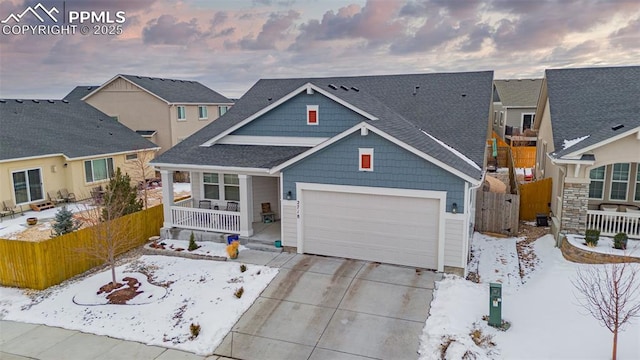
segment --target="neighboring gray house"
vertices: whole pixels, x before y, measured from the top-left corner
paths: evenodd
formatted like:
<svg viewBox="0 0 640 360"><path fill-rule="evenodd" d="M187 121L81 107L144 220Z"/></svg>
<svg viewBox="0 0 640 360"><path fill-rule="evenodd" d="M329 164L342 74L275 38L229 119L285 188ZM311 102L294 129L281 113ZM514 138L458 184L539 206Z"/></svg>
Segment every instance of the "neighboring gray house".
<svg viewBox="0 0 640 360"><path fill-rule="evenodd" d="M493 109L493 130L510 145L512 136L524 133L528 129L533 129L535 122L535 114L541 87L542 79L510 79L506 80L494 80Z"/></svg>
<svg viewBox="0 0 640 360"><path fill-rule="evenodd" d="M150 160L158 149L156 145L142 138L134 132L88 104L78 101L56 100L34 100L0 99L0 201L10 202L22 206L49 200L49 195L54 198L59 190L64 189L74 193L78 199L89 197L91 189L107 183L110 175L116 167L120 167L124 171L132 170L139 155L143 154Z"/></svg>
<svg viewBox="0 0 640 360"><path fill-rule="evenodd" d="M297 252L336 256L450 271L465 272L474 217L475 190L482 182L492 94L492 72L461 73L259 80L228 113L154 160L153 164L162 174L166 227L233 233L250 238L253 233L253 222L261 219L261 204L268 202L274 210L284 246L296 248ZM190 171L193 200L174 204L171 192L173 171ZM204 198L222 210L196 208ZM239 204L239 212L225 211L229 202Z"/></svg>
<svg viewBox="0 0 640 360"><path fill-rule="evenodd" d="M583 234L586 229L600 229L603 235L611 236L623 231L631 237L640 239L640 99L640 66L616 67L547 70L537 111L538 125L538 145L536 178L553 178L553 188L551 202L552 229L554 234L567 233Z"/></svg>
<svg viewBox="0 0 640 360"><path fill-rule="evenodd" d="M233 101L196 81L183 80L119 74L100 86L78 86L64 98L71 101L81 100L104 112L131 129L137 132L161 147L161 152L165 151L222 115L233 105Z"/></svg>

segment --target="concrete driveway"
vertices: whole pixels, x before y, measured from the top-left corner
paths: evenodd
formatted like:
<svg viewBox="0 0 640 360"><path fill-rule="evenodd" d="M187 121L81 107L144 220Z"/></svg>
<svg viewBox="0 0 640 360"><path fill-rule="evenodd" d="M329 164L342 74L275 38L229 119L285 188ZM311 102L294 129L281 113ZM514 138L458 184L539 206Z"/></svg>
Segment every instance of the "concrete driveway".
<svg viewBox="0 0 640 360"><path fill-rule="evenodd" d="M244 359L279 359L340 360L373 359L416 359L420 336L429 312L435 281L441 279L441 275L427 270L345 259L285 253L247 252L242 252L238 261L280 267L280 272L233 328L216 351L215 355Z"/></svg>

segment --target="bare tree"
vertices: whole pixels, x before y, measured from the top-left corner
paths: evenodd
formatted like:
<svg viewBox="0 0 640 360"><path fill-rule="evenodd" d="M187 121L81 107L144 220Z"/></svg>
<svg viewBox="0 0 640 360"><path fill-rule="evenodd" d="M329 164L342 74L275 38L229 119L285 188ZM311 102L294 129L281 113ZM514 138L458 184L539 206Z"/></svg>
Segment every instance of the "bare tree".
<svg viewBox="0 0 640 360"><path fill-rule="evenodd" d="M632 318L640 316L640 281L638 274L639 268L633 264L623 263L615 263L602 266L590 266L577 272L577 277L572 282L573 286L580 292L576 296L578 303L613 334L612 360L616 360L618 333L624 330L625 325L630 322Z"/></svg>
<svg viewBox="0 0 640 360"><path fill-rule="evenodd" d="M148 209L148 187L147 180L153 178L155 174L153 167L149 163L154 157L154 153L150 151L140 151L136 153L137 158L127 161L126 172L130 174L133 180L137 181L138 184L141 189L141 198L143 201L144 209Z"/></svg>
<svg viewBox="0 0 640 360"><path fill-rule="evenodd" d="M110 267L114 287L117 283L115 271L117 256L135 246L135 237L133 233L130 217L125 216L141 209L143 205L136 198L136 188L130 185L128 176L122 174L119 167L104 191L102 206L87 209L83 215L85 223L91 227L94 241L76 250L103 262Z"/></svg>

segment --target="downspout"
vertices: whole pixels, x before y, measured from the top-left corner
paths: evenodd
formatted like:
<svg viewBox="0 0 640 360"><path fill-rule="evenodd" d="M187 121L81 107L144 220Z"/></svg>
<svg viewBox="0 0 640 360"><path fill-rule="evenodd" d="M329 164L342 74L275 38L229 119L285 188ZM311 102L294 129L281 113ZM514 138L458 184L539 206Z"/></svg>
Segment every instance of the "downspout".
<svg viewBox="0 0 640 360"><path fill-rule="evenodd" d="M480 181L476 186L471 186L468 190L468 197L471 201L472 197L473 191L476 191L479 187L483 185L487 171L483 170ZM465 257L467 262L469 261L471 239L473 231L470 232L467 227L466 231L467 242L465 251L466 251ZM465 273L464 275L466 279L468 270L465 265ZM468 210L472 208L472 204L466 204ZM474 217L475 217L475 212L473 213ZM478 209L474 210L477 212ZM471 219L468 220L471 221Z"/></svg>

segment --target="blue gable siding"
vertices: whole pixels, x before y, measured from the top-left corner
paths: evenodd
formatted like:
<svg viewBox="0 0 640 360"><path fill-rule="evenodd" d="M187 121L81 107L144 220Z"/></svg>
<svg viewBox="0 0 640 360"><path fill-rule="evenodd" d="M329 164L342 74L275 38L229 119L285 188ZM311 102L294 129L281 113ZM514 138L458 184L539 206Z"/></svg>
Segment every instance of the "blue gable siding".
<svg viewBox="0 0 640 360"><path fill-rule="evenodd" d="M464 211L464 180L413 154L374 133L370 132L367 136L361 136L359 131L347 137L283 170L283 194L291 191L293 200L296 198L296 182L395 188L422 190L447 191L447 200L446 209L450 212L452 203L457 203L459 213ZM373 172L367 172L359 171L359 148L374 148Z"/></svg>
<svg viewBox="0 0 640 360"><path fill-rule="evenodd" d="M310 95L303 92L242 127L233 132L232 135L269 136L314 137L333 137L367 118L320 94L316 93ZM318 105L318 125L307 125L306 111L308 105Z"/></svg>

